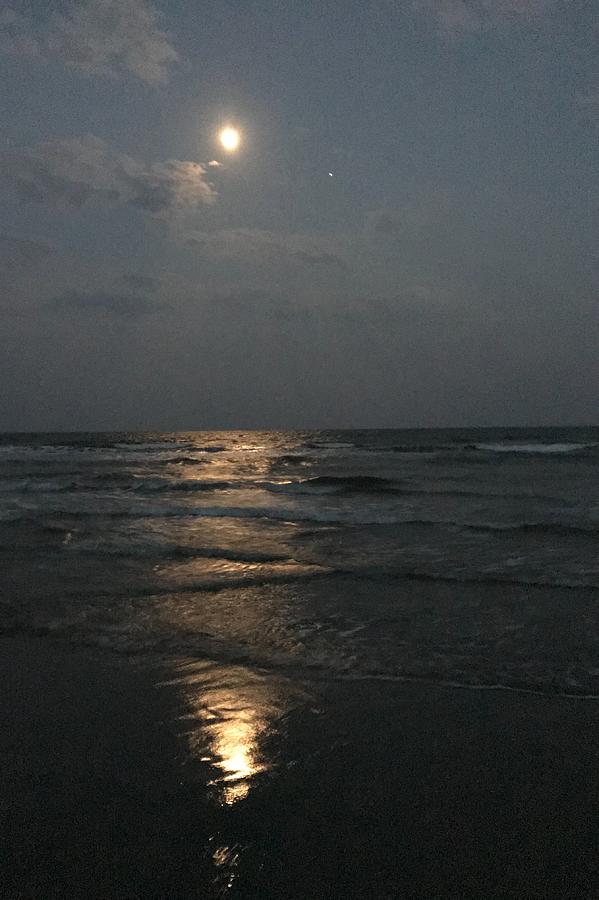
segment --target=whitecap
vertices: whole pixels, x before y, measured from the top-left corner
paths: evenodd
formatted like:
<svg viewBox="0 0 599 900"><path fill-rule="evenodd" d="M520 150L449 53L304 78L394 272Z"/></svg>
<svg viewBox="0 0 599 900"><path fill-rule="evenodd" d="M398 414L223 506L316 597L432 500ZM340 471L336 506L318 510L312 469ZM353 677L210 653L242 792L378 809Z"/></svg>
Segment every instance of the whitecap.
<svg viewBox="0 0 599 900"><path fill-rule="evenodd" d="M510 442L508 443L478 443L474 445L477 450L499 453L552 454L567 453L593 448L599 445L592 443L536 443L518 444Z"/></svg>

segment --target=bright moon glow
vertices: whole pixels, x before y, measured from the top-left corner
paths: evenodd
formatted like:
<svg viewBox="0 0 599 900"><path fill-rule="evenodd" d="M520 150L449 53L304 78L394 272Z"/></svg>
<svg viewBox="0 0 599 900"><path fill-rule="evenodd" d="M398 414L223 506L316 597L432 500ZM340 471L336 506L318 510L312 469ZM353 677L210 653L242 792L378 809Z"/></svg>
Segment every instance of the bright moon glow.
<svg viewBox="0 0 599 900"><path fill-rule="evenodd" d="M220 131L219 138L221 144L226 151L231 152L235 151L238 147L240 143L240 134L237 129L230 127L225 127Z"/></svg>

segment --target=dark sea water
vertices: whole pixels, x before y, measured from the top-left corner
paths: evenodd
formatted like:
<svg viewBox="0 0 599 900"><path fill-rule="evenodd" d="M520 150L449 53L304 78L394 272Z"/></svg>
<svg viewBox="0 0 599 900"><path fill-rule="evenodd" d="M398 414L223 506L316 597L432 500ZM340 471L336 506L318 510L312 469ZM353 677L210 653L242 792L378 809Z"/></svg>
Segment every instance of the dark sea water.
<svg viewBox="0 0 599 900"><path fill-rule="evenodd" d="M52 434L0 435L0 626L5 631L47 634L128 654L156 653L253 665L283 673L328 678L419 678L472 686L496 686L550 692L599 695L599 428L470 430Z"/></svg>

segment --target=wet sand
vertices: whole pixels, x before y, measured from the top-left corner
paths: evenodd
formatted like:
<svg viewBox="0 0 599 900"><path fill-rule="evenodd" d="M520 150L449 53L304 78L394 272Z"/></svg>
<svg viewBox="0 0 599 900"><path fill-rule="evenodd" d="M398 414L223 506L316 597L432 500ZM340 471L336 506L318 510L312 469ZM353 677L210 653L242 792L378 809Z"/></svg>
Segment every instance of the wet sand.
<svg viewBox="0 0 599 900"><path fill-rule="evenodd" d="M1 637L2 713L0 719L0 896L11 900L65 898L326 898L599 897L599 702L500 691L468 690L417 683L325 681L293 682L239 668L180 669L167 660L150 665L63 644L52 638ZM218 723L224 723L240 746L230 754L231 781L217 781L218 760L204 750L218 745ZM244 759L240 747L249 739L260 744L260 761ZM243 791L236 791L235 766L245 778Z"/></svg>

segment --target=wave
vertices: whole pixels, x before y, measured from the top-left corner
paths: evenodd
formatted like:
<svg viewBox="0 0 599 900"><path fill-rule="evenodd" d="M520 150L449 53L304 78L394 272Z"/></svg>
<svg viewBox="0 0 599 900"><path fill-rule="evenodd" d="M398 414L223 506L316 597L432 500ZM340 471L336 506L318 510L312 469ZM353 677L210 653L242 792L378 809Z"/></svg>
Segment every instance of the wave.
<svg viewBox="0 0 599 900"><path fill-rule="evenodd" d="M418 453L427 454L439 452L448 449L447 445L429 445L393 445L387 448L380 448L381 451L384 451L396 453Z"/></svg>
<svg viewBox="0 0 599 900"><path fill-rule="evenodd" d="M425 685L434 689L484 691L502 691L559 700L597 702L599 698L593 673L584 672L577 682L569 674L549 669L532 679L520 670L506 673L500 668L488 675L472 673L470 681L463 671L452 671L452 660L447 660L446 668L424 673L409 670L391 671L372 670L367 664L356 668L356 660L349 647L316 646L301 653L288 649L260 648L233 638L225 642L219 634L183 628L174 633L146 630L135 621L129 626L116 622L96 631L78 616L63 616L48 622L28 621L18 617L0 626L0 635L66 640L74 646L91 647L127 657L142 657L157 654L164 660L165 655L191 663L201 660L202 665L239 665L300 678L309 682L325 681L347 683L362 681Z"/></svg>
<svg viewBox="0 0 599 900"><path fill-rule="evenodd" d="M157 519L190 518L272 519L278 521L291 521L298 518L293 510L287 509L277 510L266 507L204 507L164 505L140 505L125 509L107 510L96 509L82 510L49 509L35 510L28 507L24 509L0 510L0 520L4 520L4 524L19 523L26 521L35 522L46 518L71 520L114 519L140 519L153 518ZM314 517L310 515L299 517L311 522Z"/></svg>
<svg viewBox="0 0 599 900"><path fill-rule="evenodd" d="M491 651L483 633L471 648L474 659L483 650L486 658L482 665L465 666L462 648L459 643L453 648L445 643L422 644L418 655L380 652L381 641L364 641L364 629L383 620L353 620L340 616L333 627L322 627L324 619L288 618L288 628L281 634L263 632L260 618L252 625L244 621L240 627L230 627L201 616L194 620L195 599L183 591L167 597L138 594L129 597L127 607L98 603L82 608L80 604L58 609L41 617L38 610L27 611L4 603L0 609L0 634L25 634L101 648L113 653L140 656L159 654L192 663L254 666L300 679L319 680L414 682L444 687L477 690L507 690L553 697L599 699L593 656L587 652L575 669L562 657L540 655L535 667L508 646Z"/></svg>
<svg viewBox="0 0 599 900"><path fill-rule="evenodd" d="M511 442L504 443L479 443L467 446L477 450L495 453L548 454L569 454L581 451L591 450L599 446L597 443L534 443L518 444Z"/></svg>
<svg viewBox="0 0 599 900"><path fill-rule="evenodd" d="M0 465L21 466L25 465L38 467L52 465L56 466L73 465L99 466L112 465L154 465L163 464L166 460L164 455L170 452L164 449L153 451L141 450L137 447L131 447L129 451L112 447L76 447L26 448L20 448L5 454L0 454ZM171 455L174 449L170 447Z"/></svg>
<svg viewBox="0 0 599 900"><path fill-rule="evenodd" d="M121 486L131 483L131 476L129 472L118 469L109 469L111 470L80 475L79 480L75 482L83 489L88 485L104 487L107 485L114 485Z"/></svg>
<svg viewBox="0 0 599 900"><path fill-rule="evenodd" d="M304 446L311 449L322 450L348 450L356 449L356 446L354 442L340 441L307 441Z"/></svg>
<svg viewBox="0 0 599 900"><path fill-rule="evenodd" d="M99 440L93 443L82 441L59 444L0 444L0 463L29 463L44 464L49 460L56 462L66 459L121 462L143 462L181 464L200 464L209 454L272 451L269 447L233 447L220 444L196 444L192 441L122 441L112 442ZM322 442L309 441L298 447L298 452L292 449L277 456L273 463L283 465L298 464L324 457L329 458L335 454L396 454L413 455L449 461L462 460L466 457L473 461L477 454L483 462L497 455L560 456L586 455L599 449L599 442L545 442L541 441L519 442L508 440L492 442L441 441L437 443L389 444L380 446L340 441Z"/></svg>
<svg viewBox="0 0 599 900"><path fill-rule="evenodd" d="M47 476L32 475L21 479L0 478L0 492L20 494L73 493L92 493L110 490L125 491L132 485L132 476L128 473L116 470L91 474L71 473L62 473L56 478L49 480Z"/></svg>
<svg viewBox="0 0 599 900"><path fill-rule="evenodd" d="M234 483L227 481L205 481L193 479L182 481L167 481L156 479L142 479L137 483L133 483L131 489L138 493L159 493L182 492L186 493L223 491L235 486Z"/></svg>
<svg viewBox="0 0 599 900"><path fill-rule="evenodd" d="M582 578L566 578L542 579L534 576L517 578L510 574L494 573L489 573L474 571L470 574L462 572L456 573L447 573L429 572L422 570L400 569L394 570L390 568L382 570L378 567L370 568L366 567L353 570L335 570L336 574L342 576L350 576L371 581L391 579L399 581L429 582L444 584L456 584L507 585L528 589L532 588L545 589L585 590L594 592L599 591L599 583L586 580Z"/></svg>
<svg viewBox="0 0 599 900"><path fill-rule="evenodd" d="M510 493L506 492L496 493L479 490L447 489L406 488L401 490L402 496L412 496L434 498L471 498L496 501L515 500L522 500L535 503L541 502L568 506L572 504L566 498L547 495L522 492Z"/></svg>
<svg viewBox="0 0 599 900"><path fill-rule="evenodd" d="M518 443L511 441L493 443L489 442L469 443L460 442L450 443L393 445L355 448L373 453L419 454L440 456L444 458L450 456L461 458L465 453L480 452L495 454L524 454L535 455L570 454L585 453L599 448L599 443L594 442L576 443L542 442Z"/></svg>
<svg viewBox="0 0 599 900"><path fill-rule="evenodd" d="M513 693L560 699L569 699L599 701L599 693L586 693L582 686L578 692L574 688L568 691L556 686L553 679L545 688L531 685L519 680L518 684L495 682L483 682L475 681L471 682L448 679L442 675L436 677L419 675L371 673L357 674L340 673L337 677L339 681L374 681L398 683L409 683L424 684L442 688L449 688L463 690L490 691L504 691Z"/></svg>
<svg viewBox="0 0 599 900"><path fill-rule="evenodd" d="M113 490L125 495L129 492L154 494L159 493L181 492L185 493L219 491L225 490L236 485L227 481L202 481L194 479L179 481L173 481L124 473L116 471L96 474L66 481L64 479L44 480L34 477L11 480L0 480L0 493L29 494L64 493L96 493Z"/></svg>
<svg viewBox="0 0 599 900"><path fill-rule="evenodd" d="M424 488L404 486L396 480L374 476L316 476L304 479L283 481L225 480L191 478L176 480L153 473L141 474L138 467L134 471L113 469L102 472L62 472L53 479L48 479L47 474L30 475L26 477L0 476L0 494L91 493L106 491L122 492L124 497L129 491L136 494L207 493L239 489L248 490L262 490L277 494L317 496L362 494L393 495L400 494L405 497L420 497L432 500L447 498L467 498L496 501L526 501L530 503L549 503L564 506L572 505L566 498L522 492L504 493L458 488ZM177 464L189 465L202 463L192 458L185 458Z"/></svg>
<svg viewBox="0 0 599 900"><path fill-rule="evenodd" d="M292 453L288 453L286 454L281 454L278 458L274 460L274 464L290 464L303 463L308 461L309 457L305 455Z"/></svg>
<svg viewBox="0 0 599 900"><path fill-rule="evenodd" d="M117 557L141 557L193 561L197 559L222 560L250 565L257 564L298 564L298 560L283 553L279 554L270 552L248 551L242 550L238 551L220 547L199 547L180 545L161 545L157 543L124 543L119 545L87 538L71 538L66 546L67 553L96 555L99 551L102 555ZM72 533L62 530L63 535Z"/></svg>
<svg viewBox="0 0 599 900"><path fill-rule="evenodd" d="M115 449L122 450L126 452L138 452L142 451L149 452L161 452L171 450L179 450L192 449L192 444L189 442L167 441L163 442L146 442L127 441L123 442L118 442L111 445Z"/></svg>
<svg viewBox="0 0 599 900"><path fill-rule="evenodd" d="M143 502L144 490L129 493L141 499L127 508L108 509L96 508L70 510L46 508L34 509L30 506L0 510L0 519L7 523L48 518L81 519L209 518L260 519L287 522L310 522L350 527L371 526L419 527L499 533L522 532L562 535L574 534L589 535L599 534L599 524L591 521L573 522L544 521L532 522L483 522L443 519L409 518L409 509L403 514L393 510L378 509L375 505L368 507L353 506L348 508L316 508L253 506L199 506L170 504L162 501L156 505ZM329 478L307 480L307 485L297 482L267 485L266 489L279 493L335 494L361 492L372 493L401 492L401 489L367 484L360 486L361 477L357 487L352 478L350 487L343 486L344 479L332 479L333 483L329 486ZM180 489L180 493L197 490L203 492L226 490L230 483L200 482L198 488L192 481L192 487ZM147 491L149 497L172 491L171 487L163 486ZM121 492L121 498L126 498L127 492Z"/></svg>
<svg viewBox="0 0 599 900"><path fill-rule="evenodd" d="M41 481L30 477L25 479L3 479L0 483L0 493L19 493L42 492L46 493L51 492L63 492L71 490L73 486L70 484L66 484L54 481Z"/></svg>
<svg viewBox="0 0 599 900"><path fill-rule="evenodd" d="M382 526L392 525L403 528L420 527L435 529L445 529L481 532L501 533L505 534L514 533L528 533L553 534L562 536L571 535L580 535L591 536L599 533L599 524L591 523L541 522L521 522L511 523L491 522L479 523L454 520L414 519L399 519L393 522L380 522ZM369 525L378 523L355 523Z"/></svg>
<svg viewBox="0 0 599 900"><path fill-rule="evenodd" d="M56 463L65 461L88 462L98 463L108 461L127 464L144 461L154 464L166 462L178 462L188 459L200 464L206 454L220 453L228 449L223 446L195 446L190 443L165 442L159 443L133 443L90 445L77 444L73 445L0 445L0 464L19 463L38 464L50 461ZM201 455L195 458L190 455L196 453Z"/></svg>
<svg viewBox="0 0 599 900"><path fill-rule="evenodd" d="M599 534L599 525L592 523L536 522L521 522L519 523L464 523L459 526L471 531L508 533L513 532L563 535L588 535Z"/></svg>
<svg viewBox="0 0 599 900"><path fill-rule="evenodd" d="M160 461L166 465L170 464L182 466L190 465L194 465L198 466L204 464L204 460L195 457L189 456L184 456L180 457L170 457Z"/></svg>
<svg viewBox="0 0 599 900"><path fill-rule="evenodd" d="M334 493L397 493L400 489L395 481L377 476L316 476L305 480L282 482L262 482L259 486L269 491L277 493L300 493L311 494Z"/></svg>

